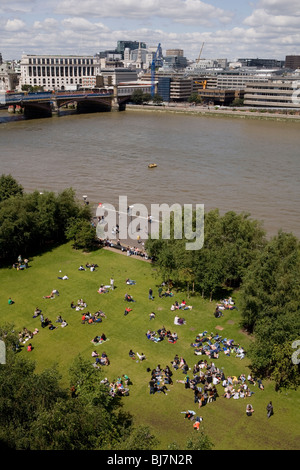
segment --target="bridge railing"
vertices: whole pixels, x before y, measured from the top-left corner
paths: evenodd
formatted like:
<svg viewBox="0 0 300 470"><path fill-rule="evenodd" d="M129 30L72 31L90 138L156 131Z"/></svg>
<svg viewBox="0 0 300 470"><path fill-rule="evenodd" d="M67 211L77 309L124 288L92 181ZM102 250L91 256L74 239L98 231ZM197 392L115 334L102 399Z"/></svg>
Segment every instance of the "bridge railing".
<svg viewBox="0 0 300 470"><path fill-rule="evenodd" d="M16 104L22 102L47 101L52 101L58 99L73 99L94 97L109 97L113 96L113 92L104 90L96 91L76 91L38 92L18 92L20 93L6 92L0 93L0 105L9 105Z"/></svg>

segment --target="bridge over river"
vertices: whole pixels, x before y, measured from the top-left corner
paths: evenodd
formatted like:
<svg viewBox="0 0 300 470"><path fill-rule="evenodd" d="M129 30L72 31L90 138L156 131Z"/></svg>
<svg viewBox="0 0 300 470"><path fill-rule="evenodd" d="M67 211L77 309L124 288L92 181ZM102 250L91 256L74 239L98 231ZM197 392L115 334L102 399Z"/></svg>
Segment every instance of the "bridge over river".
<svg viewBox="0 0 300 470"><path fill-rule="evenodd" d="M116 92L111 89L102 89L95 91L91 90L87 91L66 91L44 92L28 93L30 92L8 93L4 93L0 95L0 108L7 108L13 112L17 110L24 113L24 116L28 118L41 117L51 117L53 112L59 113L60 108L76 103L77 112L82 113L91 112L95 111L100 112L111 111L113 107L120 111L126 108L126 103L131 95L118 97Z"/></svg>

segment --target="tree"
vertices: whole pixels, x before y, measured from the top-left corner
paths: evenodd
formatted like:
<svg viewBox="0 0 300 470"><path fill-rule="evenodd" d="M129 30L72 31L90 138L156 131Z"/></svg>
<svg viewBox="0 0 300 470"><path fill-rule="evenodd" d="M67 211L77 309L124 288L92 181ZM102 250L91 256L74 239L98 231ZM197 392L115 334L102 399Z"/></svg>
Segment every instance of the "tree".
<svg viewBox="0 0 300 470"><path fill-rule="evenodd" d="M120 450L135 451L140 450L142 451L155 449L159 443L158 439L155 436L151 431L149 427L141 425L142 426L134 427L130 428L128 437L124 436L123 440L116 445L115 450Z"/></svg>
<svg viewBox="0 0 300 470"><path fill-rule="evenodd" d="M154 436L149 432L143 431L141 435L139 430L132 428L132 417L119 411L121 401L110 396L107 389L101 382L103 375L101 369L94 368L90 361L83 359L79 356L75 359L70 369L70 384L75 385L76 389L75 397L62 388L60 384L61 379L56 366L37 374L35 370L35 364L10 350L8 355L6 364L2 364L0 368L0 440L1 446L11 450L96 450L118 448L123 448L125 442L137 445L138 437L142 435L140 445L144 448L152 448L156 441ZM6 332L3 337L7 337L7 328L1 327L0 331ZM150 438L147 443L143 439Z"/></svg>
<svg viewBox="0 0 300 470"><path fill-rule="evenodd" d="M202 99L198 93L196 92L193 93L189 96L188 101L189 103L193 103L197 104L202 103L203 100Z"/></svg>
<svg viewBox="0 0 300 470"><path fill-rule="evenodd" d="M23 187L13 178L11 174L7 175L2 174L0 177L0 202L5 200L11 197L12 196L22 196L23 194Z"/></svg>
<svg viewBox="0 0 300 470"><path fill-rule="evenodd" d="M262 250L257 259L250 265L244 278L241 290L241 306L242 326L255 335L255 341L251 344L248 354L251 360L253 369L257 374L275 378L277 388L288 385L296 386L295 369L291 361L292 352L291 344L300 337L300 242L294 235L280 232L277 236L273 237ZM289 361L290 367L286 366Z"/></svg>
<svg viewBox="0 0 300 470"><path fill-rule="evenodd" d="M96 231L95 227L93 227L89 221L81 219L71 218L65 233L67 240L73 240L73 247L77 249L81 248L89 250L93 248L95 244L96 235Z"/></svg>
<svg viewBox="0 0 300 470"><path fill-rule="evenodd" d="M163 101L163 100L162 96L156 93L155 93L152 99L153 103L157 105L160 105Z"/></svg>
<svg viewBox="0 0 300 470"><path fill-rule="evenodd" d="M231 211L222 216L217 209L204 214L204 240L203 247L198 250L187 250L185 245L187 241L184 236L174 239L174 218L171 219L170 230L170 240L164 239L161 228L158 240L146 240L146 251L155 258L155 263L164 277L172 277L180 284L184 283L188 287L189 283L193 283L193 288L199 289L204 297L209 297L211 301L215 295L219 295L222 289L229 289L239 286L251 262L255 259L265 243L263 230L258 222L250 219L248 213L237 214ZM182 215L182 234L184 234L184 215ZM194 211L192 221L195 228L196 215Z"/></svg>
<svg viewBox="0 0 300 470"><path fill-rule="evenodd" d="M243 106L244 102L244 99L240 98L236 98L232 101L231 106L235 107L239 107Z"/></svg>
<svg viewBox="0 0 300 470"><path fill-rule="evenodd" d="M196 432L198 433L190 436L186 443L185 449L194 451L199 450L211 450L215 446L214 445L210 439L204 432L205 431L201 430Z"/></svg>
<svg viewBox="0 0 300 470"><path fill-rule="evenodd" d="M56 243L65 243L67 239L66 236L67 231L72 223L76 228L75 245L85 248L91 248L95 237L95 231L91 225L91 211L88 205L82 206L76 201L74 189L69 188L56 195L52 192L41 193L37 191L30 193L12 195L0 202L0 241L1 251L0 257L7 262L15 261L17 256L21 253L28 258L32 254L39 250L43 250Z"/></svg>
<svg viewBox="0 0 300 470"><path fill-rule="evenodd" d="M144 93L143 96L143 103L148 103L150 102L152 98L150 93Z"/></svg>
<svg viewBox="0 0 300 470"><path fill-rule="evenodd" d="M144 96L144 94L142 90L140 89L138 89L134 91L131 96L131 101L135 104L139 105L143 104Z"/></svg>

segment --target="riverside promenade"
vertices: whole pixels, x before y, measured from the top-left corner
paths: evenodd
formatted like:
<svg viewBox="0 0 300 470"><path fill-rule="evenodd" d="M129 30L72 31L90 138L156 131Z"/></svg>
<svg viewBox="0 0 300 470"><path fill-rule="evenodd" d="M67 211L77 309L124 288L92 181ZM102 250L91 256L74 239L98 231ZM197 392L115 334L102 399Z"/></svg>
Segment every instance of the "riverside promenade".
<svg viewBox="0 0 300 470"><path fill-rule="evenodd" d="M127 104L126 109L130 111L139 111L179 113L183 114L207 116L208 117L225 117L247 119L259 119L266 120L287 121L300 122L300 107L299 111L283 110L273 110L265 108L261 108L257 109L253 108L233 107L213 106L192 105L188 103L179 103L181 104L163 105L137 105Z"/></svg>

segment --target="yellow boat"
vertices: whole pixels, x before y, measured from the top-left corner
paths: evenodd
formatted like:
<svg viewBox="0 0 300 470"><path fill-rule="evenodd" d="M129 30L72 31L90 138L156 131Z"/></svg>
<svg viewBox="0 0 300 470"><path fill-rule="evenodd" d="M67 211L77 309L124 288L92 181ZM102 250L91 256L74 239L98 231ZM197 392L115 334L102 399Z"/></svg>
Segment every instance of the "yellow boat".
<svg viewBox="0 0 300 470"><path fill-rule="evenodd" d="M153 163L152 163L148 165L148 168L153 168L157 167L157 164Z"/></svg>

